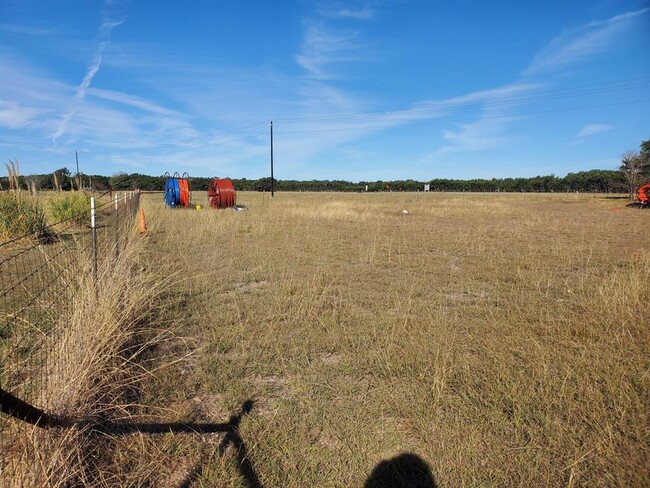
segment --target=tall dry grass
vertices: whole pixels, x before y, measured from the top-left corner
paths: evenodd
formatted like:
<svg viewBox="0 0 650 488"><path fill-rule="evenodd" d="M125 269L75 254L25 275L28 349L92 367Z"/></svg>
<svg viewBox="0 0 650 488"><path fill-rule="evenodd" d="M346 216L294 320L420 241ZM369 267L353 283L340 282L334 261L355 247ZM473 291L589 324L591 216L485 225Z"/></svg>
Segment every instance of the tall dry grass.
<svg viewBox="0 0 650 488"><path fill-rule="evenodd" d="M76 283L67 303L63 303L60 319L45 341L43 357L48 359L41 367L45 370L37 402L45 411L59 419L65 426L45 430L11 421L6 423L10 454L3 454L7 462L2 471L3 486L25 487L80 486L120 486L128 468L114 461L115 452L119 450L120 439L104 429L108 425L132 420L138 414L142 387L152 376L157 366L151 364L152 351L170 338L170 330L162 327L166 304L160 297L169 290L172 277L163 276L145 266L143 258L144 243L139 236L130 235L118 257L110 252L99 268L97 287L90 269L64 278Z"/></svg>
<svg viewBox="0 0 650 488"><path fill-rule="evenodd" d="M46 220L44 207L40 199L38 198L16 192L2 192L0 195L0 239L7 240L23 236L29 234L37 234L43 230Z"/></svg>
<svg viewBox="0 0 650 488"><path fill-rule="evenodd" d="M0 191L0 240L8 240L25 235L42 231L45 224L45 214L44 207L40 199L30 196L23 195L19 180L20 172L18 161L16 160L5 164L8 173L9 191L7 192Z"/></svg>

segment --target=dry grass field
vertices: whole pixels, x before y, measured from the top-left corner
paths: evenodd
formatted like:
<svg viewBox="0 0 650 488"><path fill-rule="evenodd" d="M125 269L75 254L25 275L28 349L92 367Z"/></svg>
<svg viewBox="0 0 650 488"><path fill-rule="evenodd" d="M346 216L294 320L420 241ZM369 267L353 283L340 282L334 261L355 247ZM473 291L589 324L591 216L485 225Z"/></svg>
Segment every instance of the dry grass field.
<svg viewBox="0 0 650 488"><path fill-rule="evenodd" d="M69 315L64 314L48 348L53 350L42 388L54 401L46 407L73 427L46 431L10 424L24 433L0 480L9 486L300 487L648 486L650 449L650 243L647 238L649 212L624 208L626 201L597 195L457 194L344 194L238 193L247 211L165 210L160 194L142 197L150 231L144 237L134 233L125 251L99 268L99 294L88 276L83 275ZM399 477L419 483L399 485ZM207 203L200 193L194 203Z"/></svg>
<svg viewBox="0 0 650 488"><path fill-rule="evenodd" d="M148 380L141 400L152 414L191 424L204 433L132 434L121 438L115 462L125 467L123 483L138 485L145 479L162 486L221 486L308 487L382 486L370 475L380 462L411 452L430 469L436 486L648 486L650 482L649 368L650 364L650 244L646 237L650 213L623 208L626 200L584 195L438 194L277 194L239 193L238 200L249 208L245 212L164 210L157 194L143 202L149 225L146 260L176 280L170 296L175 340L156 351L161 362L172 364ZM238 435L225 440L209 427L229 420L239 425ZM249 399L253 410L234 416Z"/></svg>

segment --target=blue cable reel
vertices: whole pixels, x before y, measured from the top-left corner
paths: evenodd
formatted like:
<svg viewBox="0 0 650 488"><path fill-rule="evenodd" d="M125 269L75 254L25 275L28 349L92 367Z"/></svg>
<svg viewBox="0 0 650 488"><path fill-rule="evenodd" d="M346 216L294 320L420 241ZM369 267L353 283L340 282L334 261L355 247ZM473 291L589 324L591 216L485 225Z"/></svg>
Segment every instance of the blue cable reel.
<svg viewBox="0 0 650 488"><path fill-rule="evenodd" d="M178 173L174 173L174 177L170 177L169 173L165 173L164 176L165 180L165 184L164 201L166 207L173 208L177 207L180 203L180 191L179 180L180 176Z"/></svg>

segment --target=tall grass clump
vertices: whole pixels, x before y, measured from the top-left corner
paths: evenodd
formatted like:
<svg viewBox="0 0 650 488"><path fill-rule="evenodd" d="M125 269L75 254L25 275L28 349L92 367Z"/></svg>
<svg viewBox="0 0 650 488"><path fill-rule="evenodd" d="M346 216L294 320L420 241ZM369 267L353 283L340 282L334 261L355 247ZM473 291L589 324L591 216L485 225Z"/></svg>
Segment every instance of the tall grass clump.
<svg viewBox="0 0 650 488"><path fill-rule="evenodd" d="M23 195L17 192L10 191L0 193L0 239L6 240L32 233L38 233L43 229L45 222L45 212L42 204L37 198Z"/></svg>
<svg viewBox="0 0 650 488"><path fill-rule="evenodd" d="M45 430L25 428L21 425L11 424L18 434L9 465L4 469L8 486L120 486L118 470L111 461L117 441L108 429L116 423L128 421L135 412L142 380L150 375L151 352L166 334L157 324L164 304L160 297L166 289L165 278L159 280L142 263L142 244L131 239L116 258L111 256L100 268L96 287L91 273L76 273L69 278L78 280L78 290L71 298L71 306L62 316L46 345L48 361L42 366L45 373L38 403L49 413L62 420L66 426Z"/></svg>
<svg viewBox="0 0 650 488"><path fill-rule="evenodd" d="M54 222L59 222L71 219L76 223L80 225L88 224L90 217L90 196L82 192L66 192L68 193L58 195L50 200L49 205L49 210Z"/></svg>

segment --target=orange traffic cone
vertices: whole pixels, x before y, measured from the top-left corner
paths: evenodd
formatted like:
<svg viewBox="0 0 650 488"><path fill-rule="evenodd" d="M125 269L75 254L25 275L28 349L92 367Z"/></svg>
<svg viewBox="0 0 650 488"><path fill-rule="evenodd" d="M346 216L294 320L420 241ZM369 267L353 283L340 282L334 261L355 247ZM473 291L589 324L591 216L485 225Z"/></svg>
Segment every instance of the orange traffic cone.
<svg viewBox="0 0 650 488"><path fill-rule="evenodd" d="M147 230L147 225L143 208L140 208L139 223L139 230L142 235L146 234L148 229Z"/></svg>

